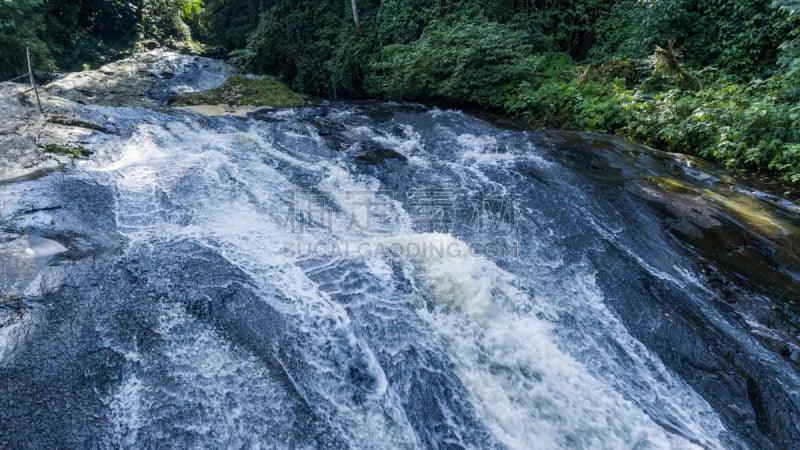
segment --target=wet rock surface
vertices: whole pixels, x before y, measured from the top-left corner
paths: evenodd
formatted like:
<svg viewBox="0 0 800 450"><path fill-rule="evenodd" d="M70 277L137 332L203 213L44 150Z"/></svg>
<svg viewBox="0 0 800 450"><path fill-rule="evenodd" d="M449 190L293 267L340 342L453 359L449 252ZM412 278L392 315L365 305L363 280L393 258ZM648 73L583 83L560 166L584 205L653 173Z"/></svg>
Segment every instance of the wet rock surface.
<svg viewBox="0 0 800 450"><path fill-rule="evenodd" d="M91 110L82 105L92 105L157 107L175 94L213 88L223 83L233 72L233 68L220 60L184 55L165 49L154 49L104 66L99 69L66 74L38 90L44 111L39 112L34 94L27 85L16 83L0 83L0 108L4 119L0 125L0 182L44 174L69 164L71 157L88 155L83 150L85 143L93 133L116 133L115 124L107 122L108 117L97 110Z"/></svg>
<svg viewBox="0 0 800 450"><path fill-rule="evenodd" d="M22 178L33 177L58 169L69 162L70 158L57 156L47 151L47 147L78 148L93 132L112 132L83 115L94 118L95 114L88 113L75 103L40 91L40 96L44 111L39 111L33 92L29 92L29 86L12 83L1 83L0 88L0 109L3 119L0 123L0 183Z"/></svg>
<svg viewBox="0 0 800 450"><path fill-rule="evenodd" d="M610 301L636 337L657 352L666 363L693 384L730 423L742 424L753 431L749 443L756 448L789 448L800 438L800 429L796 426L800 411L796 393L785 388L793 385L800 366L800 343L797 338L800 327L800 296L798 292L800 243L800 217L796 205L757 190L737 185L733 179L703 162L687 156L654 151L610 137L582 134L551 133L561 153L576 166L587 160L586 173L598 180L600 188L586 186L598 197L628 197L635 202L642 201L657 214L662 232L671 237L684 249L686 257L698 262L701 280L711 294L703 306L724 317L725 327L709 326L702 316L693 311L692 300L680 291L665 292L666 283L643 284L608 274L632 274L638 271L636 262L599 272L603 284L623 294ZM772 353L774 359L762 361L734 341L756 341ZM609 247L596 260L597 265L608 266L608 252L621 252L619 248ZM622 299L649 297L653 301L632 303ZM790 378L777 370L778 366L790 366ZM620 209L636 210L631 205Z"/></svg>
<svg viewBox="0 0 800 450"><path fill-rule="evenodd" d="M50 93L83 104L93 104L113 106L153 106L176 94L197 90L211 89L220 85L233 73L232 67L222 61L197 56L188 57L166 49L155 49L106 65L99 69L67 74L43 87Z"/></svg>
<svg viewBox="0 0 800 450"><path fill-rule="evenodd" d="M52 169L58 166L48 158L36 143L38 132L43 125L39 112L35 110L35 106L30 103L30 98L23 93L25 89L20 85L9 83L0 84L0 108L2 108L4 120L0 124L0 180L8 180L34 173L40 170Z"/></svg>
<svg viewBox="0 0 800 450"><path fill-rule="evenodd" d="M362 151L355 159L359 164L374 165L384 165L388 166L399 165L403 165L407 163L407 158L403 155L391 149L382 148L374 143L365 143L360 145Z"/></svg>

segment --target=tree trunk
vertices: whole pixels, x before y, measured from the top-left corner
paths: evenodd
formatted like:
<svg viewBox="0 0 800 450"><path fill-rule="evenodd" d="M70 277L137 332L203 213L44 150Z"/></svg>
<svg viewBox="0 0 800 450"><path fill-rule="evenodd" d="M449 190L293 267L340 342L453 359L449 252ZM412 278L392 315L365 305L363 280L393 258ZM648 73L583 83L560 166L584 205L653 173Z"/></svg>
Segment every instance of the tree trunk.
<svg viewBox="0 0 800 450"><path fill-rule="evenodd" d="M358 14L357 4L357 0L351 0L351 4L353 16L356 32L356 36L360 38L361 31L359 19Z"/></svg>

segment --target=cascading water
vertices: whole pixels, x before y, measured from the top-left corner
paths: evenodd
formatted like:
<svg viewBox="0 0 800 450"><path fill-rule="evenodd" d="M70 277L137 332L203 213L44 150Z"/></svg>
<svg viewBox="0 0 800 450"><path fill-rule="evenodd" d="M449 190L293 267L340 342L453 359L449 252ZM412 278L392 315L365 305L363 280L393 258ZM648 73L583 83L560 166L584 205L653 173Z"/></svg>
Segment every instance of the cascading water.
<svg viewBox="0 0 800 450"><path fill-rule="evenodd" d="M556 151L529 133L498 129L462 113L398 105L334 105L257 113L248 118L203 117L184 112L86 106L86 112L114 125L119 133L92 137L93 157L64 172L4 188L3 211L17 229L37 229L69 248L26 287L26 319L0 334L1 447L362 448L735 448L784 442L797 430L782 435L748 436L752 422L737 426L729 411L713 402L705 384L687 377L669 360L668 347L656 347L641 336L674 319L666 306L651 317L639 318L639 333L630 330L632 310L651 311L655 304L679 305L708 338L770 364L769 377L786 392L785 404L797 407L797 372L703 304L710 295L676 245L661 235L656 217L633 199L619 200L562 162Z"/></svg>

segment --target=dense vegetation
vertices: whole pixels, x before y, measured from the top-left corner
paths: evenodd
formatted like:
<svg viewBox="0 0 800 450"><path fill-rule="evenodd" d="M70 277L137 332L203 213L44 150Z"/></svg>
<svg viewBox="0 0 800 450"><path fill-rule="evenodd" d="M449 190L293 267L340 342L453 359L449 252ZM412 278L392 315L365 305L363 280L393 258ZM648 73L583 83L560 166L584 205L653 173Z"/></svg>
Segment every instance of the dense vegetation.
<svg viewBox="0 0 800 450"><path fill-rule="evenodd" d="M746 169L795 181L800 179L800 61L798 0L586 0L574 2L531 0L392 0L357 2L359 27L355 22L350 3L344 0L315 2L240 0L207 0L205 22L208 40L232 52L233 60L249 70L276 74L300 91L331 97L377 97L483 108L523 116L534 126L581 129L620 134L656 147L695 154L719 161L731 168Z"/></svg>
<svg viewBox="0 0 800 450"><path fill-rule="evenodd" d="M569 3L545 0L327 0L300 2L293 0L81 0L0 0L0 60L5 68L15 65L24 44L33 47L43 67L72 68L131 50L137 43L201 40L224 50L235 64L248 71L274 74L302 93L339 98L373 97L482 108L526 118L533 126L584 129L623 135L656 147L700 155L731 167L794 181L800 181L800 0L583 0Z"/></svg>
<svg viewBox="0 0 800 450"><path fill-rule="evenodd" d="M190 40L190 23L184 20L184 5L200 1L172 0L0 0L0 75L4 80L25 70L25 46L31 47L37 70L43 74L55 69L68 70L79 70L88 66L96 66L116 57L128 54L140 45L152 40L166 44Z"/></svg>

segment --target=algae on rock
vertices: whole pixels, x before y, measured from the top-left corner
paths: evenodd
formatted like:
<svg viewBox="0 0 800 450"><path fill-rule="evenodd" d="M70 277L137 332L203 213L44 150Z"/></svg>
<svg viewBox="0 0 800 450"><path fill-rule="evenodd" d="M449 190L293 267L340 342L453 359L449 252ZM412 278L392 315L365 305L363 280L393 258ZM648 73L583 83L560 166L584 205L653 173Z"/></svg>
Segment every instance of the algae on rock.
<svg viewBox="0 0 800 450"><path fill-rule="evenodd" d="M183 93L171 98L168 103L177 106L187 106L225 104L232 106L281 107L303 106L312 103L305 97L292 91L284 84L270 77L233 76L220 86L206 91L192 92Z"/></svg>
<svg viewBox="0 0 800 450"><path fill-rule="evenodd" d="M46 152L54 154L68 156L76 158L88 157L92 152L85 147L79 146L73 146L54 144L48 144L45 148Z"/></svg>

